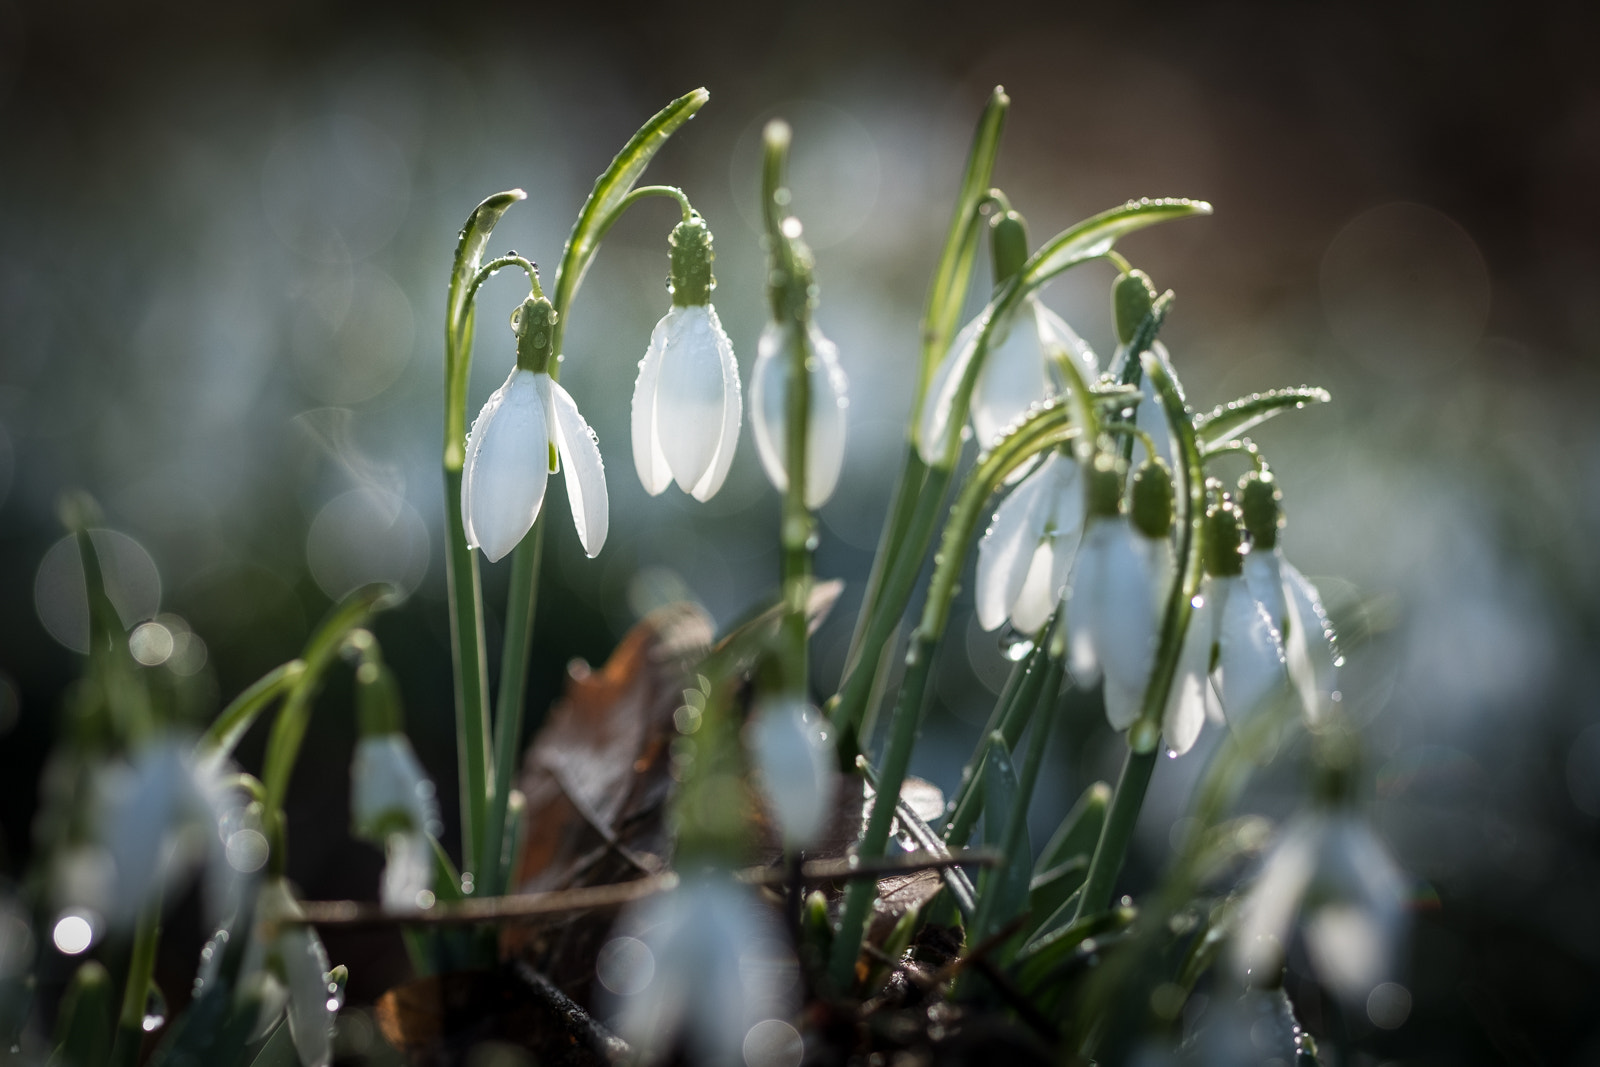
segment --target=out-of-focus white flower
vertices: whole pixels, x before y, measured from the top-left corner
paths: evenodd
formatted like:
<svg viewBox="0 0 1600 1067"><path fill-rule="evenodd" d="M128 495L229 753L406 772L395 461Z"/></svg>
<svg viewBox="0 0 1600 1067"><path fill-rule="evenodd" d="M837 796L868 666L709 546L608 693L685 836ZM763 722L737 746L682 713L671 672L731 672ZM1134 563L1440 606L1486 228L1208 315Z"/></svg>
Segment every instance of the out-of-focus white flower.
<svg viewBox="0 0 1600 1067"><path fill-rule="evenodd" d="M498 560L513 550L536 521L544 499L548 475L566 466L566 489L578 535L585 552L593 558L602 549L608 530L608 502L603 465L595 437L566 390L548 374L516 368L483 406L469 432L462 478L461 505L468 546L482 549L490 561Z"/></svg>
<svg viewBox="0 0 1600 1067"><path fill-rule="evenodd" d="M1087 687L1103 675L1106 716L1114 729L1126 730L1137 720L1154 665L1161 614L1174 573L1170 542L1165 538L1149 538L1136 531L1125 515L1091 517L1073 571L1066 611L1070 668L1077 683Z"/></svg>
<svg viewBox="0 0 1600 1067"><path fill-rule="evenodd" d="M837 347L813 325L810 329L809 393L805 501L808 508L818 508L831 497L842 469L846 434L847 380L840 366ZM793 358L790 349L793 327L769 321L761 336L751 382L752 431L767 477L780 492L787 490L787 412L792 379Z"/></svg>
<svg viewBox="0 0 1600 1067"><path fill-rule="evenodd" d="M356 746L351 769L351 802L354 833L385 847L387 859L380 896L385 907L392 910L410 910L424 905L433 883L434 859L429 834L437 835L441 829L434 784L427 778L407 738L398 732L361 736Z"/></svg>
<svg viewBox="0 0 1600 1067"><path fill-rule="evenodd" d="M687 878L677 889L637 904L619 920L613 941L603 947L597 961L597 976L607 991L616 1030L648 1063L662 1059L681 1041L693 1063L742 1064L744 1043L751 1030L768 1019L787 1019L795 1009L798 971L782 932L771 913L749 888L737 884L722 872Z"/></svg>
<svg viewBox="0 0 1600 1067"><path fill-rule="evenodd" d="M1281 967L1297 918L1312 966L1325 986L1348 1003L1363 1003L1373 988L1394 975L1405 924L1405 879L1365 822L1344 811L1320 811L1298 817L1289 825L1243 905L1231 958L1238 973L1271 983Z"/></svg>
<svg viewBox="0 0 1600 1067"><path fill-rule="evenodd" d="M986 448L1034 405L1064 391L1067 385L1056 363L1062 359L1074 359L1086 380L1092 381L1099 375L1097 358L1091 348L1057 315L1031 295L991 331L988 349L971 394L970 415L980 448ZM951 411L961 381L976 354L977 338L986 317L980 316L961 329L930 381L917 431L917 445L924 462L933 464L946 452L952 434L961 432L959 423L952 423Z"/></svg>
<svg viewBox="0 0 1600 1067"><path fill-rule="evenodd" d="M1136 408L1135 426L1150 438L1156 449L1156 456L1171 468L1177 468L1179 459L1166 414L1147 371L1140 378L1140 400ZM1149 360L1157 361L1165 369L1170 380L1176 384L1180 381L1172 370L1169 353L1161 342L1155 341L1141 358L1148 367ZM1131 463L1137 467L1143 462L1148 453L1142 439L1136 438Z"/></svg>
<svg viewBox="0 0 1600 1067"><path fill-rule="evenodd" d="M1067 455L1052 451L1036 469L1024 478L999 506L990 526L979 543L976 570L976 611L981 628L995 630L1009 618L1019 632L1031 634L1039 629L1054 611L1064 592L1083 529L1084 501L1079 465Z"/></svg>
<svg viewBox="0 0 1600 1067"><path fill-rule="evenodd" d="M1163 732L1170 747L1180 754L1192 746L1207 717L1226 721L1237 730L1285 694L1288 681L1282 640L1265 607L1256 599L1243 576L1206 576L1196 598L1164 717Z"/></svg>
<svg viewBox="0 0 1600 1067"><path fill-rule="evenodd" d="M643 486L652 496L661 493L672 480L698 500L707 501L719 490L729 471L738 439L742 407L739 375L731 343L712 305L673 306L654 328L646 354L640 363L632 401L632 437L635 462Z"/></svg>
<svg viewBox="0 0 1600 1067"><path fill-rule="evenodd" d="M1284 559L1280 545L1267 549L1256 548L1244 560L1244 576L1252 592L1281 632L1288 675L1296 691L1308 721L1315 723L1327 716L1338 701L1337 670L1342 661L1338 654L1333 629L1316 588L1290 563Z"/></svg>
<svg viewBox="0 0 1600 1067"><path fill-rule="evenodd" d="M284 921L304 914L283 878L265 879L258 894L251 937L242 966L241 982L255 978L263 985L263 1008L256 1032L265 1033L286 1008L290 1035L303 1067L326 1067L331 1061L333 1032L337 1001L332 995L328 955L312 926Z"/></svg>
<svg viewBox="0 0 1600 1067"><path fill-rule="evenodd" d="M817 711L800 698L791 696L765 702L756 710L746 731L764 791L788 848L807 849L825 827L836 784L837 774L835 748Z"/></svg>

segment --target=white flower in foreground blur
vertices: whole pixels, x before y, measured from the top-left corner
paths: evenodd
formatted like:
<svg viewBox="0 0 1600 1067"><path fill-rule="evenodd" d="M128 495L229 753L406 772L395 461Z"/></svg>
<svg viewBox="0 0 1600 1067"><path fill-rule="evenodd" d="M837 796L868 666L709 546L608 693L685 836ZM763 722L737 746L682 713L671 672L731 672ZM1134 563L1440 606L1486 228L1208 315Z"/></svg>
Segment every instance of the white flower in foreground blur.
<svg viewBox="0 0 1600 1067"><path fill-rule="evenodd" d="M384 906L392 911L426 907L433 882L434 856L429 834L437 835L442 830L433 783L427 778L407 738L399 732L366 735L358 739L351 768L351 801L354 832L360 837L385 846L387 861L380 895Z"/></svg>
<svg viewBox="0 0 1600 1067"><path fill-rule="evenodd" d="M988 350L971 394L970 415L980 449L985 449L1034 405L1065 391L1067 384L1056 364L1062 359L1074 359L1085 380L1093 381L1099 374L1095 352L1058 316L1030 294L1017 309L991 331ZM960 426L951 424L951 409L962 379L976 353L978 333L986 319L982 315L961 329L930 381L917 432L918 449L925 463L933 464L945 452L951 434L960 432Z"/></svg>
<svg viewBox="0 0 1600 1067"><path fill-rule="evenodd" d="M303 914L286 882L281 877L264 880L258 895L250 941L242 966L241 981L258 975L265 987L263 1012L256 1031L264 1035L286 1006L290 1035L303 1067L326 1067L331 1062L333 1030L338 1001L332 997L330 970L326 951L312 926L283 922Z"/></svg>
<svg viewBox="0 0 1600 1067"><path fill-rule="evenodd" d="M1090 686L1103 675L1106 716L1115 730L1127 730L1137 720L1154 666L1162 614L1174 574L1171 546L1165 532L1172 520L1171 479L1164 467L1153 468L1155 474L1142 474L1138 482L1165 494L1163 509L1153 516L1145 516L1136 496L1137 523L1120 512L1123 480L1120 465L1102 454L1090 472L1089 517L1074 567L1066 607L1069 665L1079 686Z"/></svg>
<svg viewBox="0 0 1600 1067"><path fill-rule="evenodd" d="M797 968L781 927L753 891L719 872L687 877L678 888L630 907L597 957L596 975L606 992L615 1029L648 1063L662 1060L681 1043L693 1063L742 1064L746 1040L757 1027L772 1028L791 1015L796 1005Z"/></svg>
<svg viewBox="0 0 1600 1067"><path fill-rule="evenodd" d="M536 520L544 499L548 476L565 464L567 493L579 539L587 555L594 557L602 548L608 531L608 504L603 465L595 437L566 390L548 375L517 368L488 400L473 423L468 439L461 491L462 514L468 546L482 549L489 561L498 561L514 549Z"/></svg>
<svg viewBox="0 0 1600 1067"><path fill-rule="evenodd" d="M1079 466L1069 455L1052 451L1035 470L1025 477L998 507L992 522L979 543L976 570L976 613L983 630L995 630L1009 618L1017 631L1032 635L1045 623L1063 596L1082 532L1084 513L1083 489Z"/></svg>
<svg viewBox="0 0 1600 1067"><path fill-rule="evenodd" d="M632 438L635 463L643 486L652 496L661 493L671 481L701 502L710 499L721 487L731 466L740 428L742 403L737 366L731 343L713 307L708 305L673 306L654 328L646 354L640 363L632 401Z"/></svg>
<svg viewBox="0 0 1600 1067"><path fill-rule="evenodd" d="M837 774L835 750L818 712L799 697L786 697L762 703L753 715L747 729L747 737L764 791L787 848L804 849L811 845L825 827L835 789Z"/></svg>
<svg viewBox="0 0 1600 1067"><path fill-rule="evenodd" d="M1364 1003L1373 988L1394 976L1405 925L1405 879L1365 822L1344 811L1320 811L1299 817L1290 823L1243 904L1232 956L1236 972L1265 984L1275 983L1298 918L1310 961L1323 985L1348 1003Z"/></svg>
<svg viewBox="0 0 1600 1067"><path fill-rule="evenodd" d="M809 408L807 440L805 502L808 508L818 508L831 497L842 469L846 432L847 380L840 366L837 347L813 325L810 329ZM787 489L787 410L792 379L791 327L769 321L761 336L751 382L751 421L757 449L768 478L781 493Z"/></svg>

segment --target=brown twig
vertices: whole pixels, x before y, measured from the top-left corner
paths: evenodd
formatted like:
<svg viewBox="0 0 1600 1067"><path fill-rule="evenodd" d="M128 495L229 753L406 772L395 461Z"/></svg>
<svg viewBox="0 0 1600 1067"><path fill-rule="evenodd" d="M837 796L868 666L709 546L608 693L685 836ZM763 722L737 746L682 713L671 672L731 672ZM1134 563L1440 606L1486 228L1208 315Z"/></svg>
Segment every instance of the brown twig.
<svg viewBox="0 0 1600 1067"><path fill-rule="evenodd" d="M300 922L321 927L393 926L435 926L536 920L579 912L616 908L676 887L680 876L670 871L631 881L597 886L442 903L416 912L391 912L374 903L351 901L304 901ZM804 883L847 881L957 866L989 866L998 862L995 853L977 850L941 856L916 853L870 861L841 860L807 861L799 874ZM737 880L756 886L783 886L791 875L783 867L756 867L734 872Z"/></svg>

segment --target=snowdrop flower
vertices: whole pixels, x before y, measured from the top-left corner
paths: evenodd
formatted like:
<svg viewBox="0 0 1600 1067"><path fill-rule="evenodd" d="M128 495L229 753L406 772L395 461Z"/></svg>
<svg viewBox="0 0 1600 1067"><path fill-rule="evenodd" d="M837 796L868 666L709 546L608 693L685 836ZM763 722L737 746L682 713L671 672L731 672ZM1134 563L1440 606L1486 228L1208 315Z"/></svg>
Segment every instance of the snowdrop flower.
<svg viewBox="0 0 1600 1067"><path fill-rule="evenodd" d="M1163 722L1163 731L1172 750L1181 753L1193 744L1207 717L1224 718L1236 730L1287 693L1288 678L1281 633L1243 576L1244 562L1237 509L1227 503L1206 517L1206 576L1195 600Z"/></svg>
<svg viewBox="0 0 1600 1067"><path fill-rule="evenodd" d="M732 881L724 872L689 877L674 891L648 899L622 916L614 937L597 955L596 975L607 991L617 1032L650 1063L666 1058L681 1041L692 1063L742 1065L746 1037L766 1019L785 1019L793 1012L797 972L780 927L753 891Z"/></svg>
<svg viewBox="0 0 1600 1067"><path fill-rule="evenodd" d="M723 484L731 465L739 433L742 407L738 371L731 343L708 299L715 282L711 275L711 233L697 214L675 228L669 240L672 266L670 288L674 305L654 328L646 354L640 364L632 401L632 437L635 462L643 486L652 496L661 493L671 481L700 501L709 500Z"/></svg>
<svg viewBox="0 0 1600 1067"><path fill-rule="evenodd" d="M1037 468L1025 477L998 507L991 524L979 543L976 570L976 612L983 630L995 630L1009 619L1018 632L1032 634L1044 625L1063 595L1082 532L1084 517L1084 493L1079 465L1066 453L1052 451Z"/></svg>
<svg viewBox="0 0 1600 1067"><path fill-rule="evenodd" d="M517 545L532 526L543 503L548 475L566 465L566 488L578 536L586 553L593 558L602 548L608 529L608 502L602 461L594 435L565 389L548 374L550 329L555 313L546 299L529 297L512 318L518 337L518 364L502 386L492 394L473 423L467 443L461 495L462 515L469 547L482 548L489 561L500 560Z"/></svg>
<svg viewBox="0 0 1600 1067"><path fill-rule="evenodd" d="M843 465L848 382L840 366L837 347L812 324L807 335L812 355L808 362L809 392L805 500L807 508L817 509L831 497ZM787 411L792 380L794 324L769 322L761 335L751 381L751 422L757 450L769 479L780 492L787 491Z"/></svg>
<svg viewBox="0 0 1600 1067"><path fill-rule="evenodd" d="M1405 879L1365 822L1343 810L1303 814L1289 825L1243 905L1232 957L1236 972L1269 982L1275 981L1298 917L1310 961L1322 982L1344 1001L1362 1004L1375 986L1393 976L1404 926Z"/></svg>
<svg viewBox="0 0 1600 1067"><path fill-rule="evenodd" d="M389 910L407 910L426 906L433 884L434 856L429 834L437 835L442 830L433 783L428 779L404 733L392 732L361 737L357 743L350 774L353 832L358 836L385 846L387 859L381 891L382 903Z"/></svg>
<svg viewBox="0 0 1600 1067"><path fill-rule="evenodd" d="M987 448L1034 405L1065 391L1066 385L1056 364L1063 359L1075 360L1084 379L1092 381L1099 375L1097 358L1091 348L1058 316L1031 294L990 331L988 350L973 387L970 406L972 424L981 448ZM958 334L930 382L917 431L917 445L924 462L934 464L946 453L951 434L960 433L960 424L952 424L952 409L962 379L975 356L979 332L988 320L987 313L967 324Z"/></svg>
<svg viewBox="0 0 1600 1067"><path fill-rule="evenodd" d="M1104 676L1104 699L1108 720L1117 731L1130 728L1138 718L1155 661L1160 618L1173 576L1173 560L1168 536L1172 517L1172 481L1164 466L1153 464L1142 469L1135 485L1145 486L1136 496L1136 523L1120 512L1123 478L1120 459L1100 452L1090 473L1088 492L1089 517L1072 576L1066 614L1070 668L1076 681L1085 687Z"/></svg>
<svg viewBox="0 0 1600 1067"><path fill-rule="evenodd" d="M256 1034L264 1035L286 1008L290 1035L303 1067L326 1067L331 1062L333 1030L338 1001L332 994L328 955L313 927L284 921L304 914L283 878L270 878L262 883L257 900L251 938L242 966L241 978L255 978L263 987L263 1007Z"/></svg>
<svg viewBox="0 0 1600 1067"><path fill-rule="evenodd" d="M825 827L834 794L837 775L834 747L820 719L819 713L800 697L788 696L763 704L753 716L746 733L766 797L783 836L786 847L797 850L809 847Z"/></svg>
<svg viewBox="0 0 1600 1067"><path fill-rule="evenodd" d="M1288 674L1308 721L1314 724L1328 715L1340 698L1336 683L1337 667L1343 662L1338 653L1334 633L1317 589L1283 556L1277 537L1282 521L1280 495L1270 471L1248 473L1242 481L1240 496L1244 523L1252 541L1252 551L1245 557L1243 574L1253 594L1262 604L1282 635Z"/></svg>

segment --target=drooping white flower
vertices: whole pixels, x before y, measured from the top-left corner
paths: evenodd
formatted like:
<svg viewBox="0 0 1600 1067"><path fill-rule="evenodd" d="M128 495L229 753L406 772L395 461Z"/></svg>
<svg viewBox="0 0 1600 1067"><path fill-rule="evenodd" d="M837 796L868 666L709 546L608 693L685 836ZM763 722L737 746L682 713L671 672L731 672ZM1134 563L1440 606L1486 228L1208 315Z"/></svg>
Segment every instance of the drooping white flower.
<svg viewBox="0 0 1600 1067"><path fill-rule="evenodd" d="M462 515L469 547L482 548L489 561L497 561L514 549L535 522L543 502L548 476L565 464L567 493L580 542L588 556L598 555L608 532L608 502L603 465L595 437L566 390L548 374L517 368L486 402L472 426L467 444L461 491Z"/></svg>
<svg viewBox="0 0 1600 1067"><path fill-rule="evenodd" d="M358 739L351 768L351 802L354 833L384 846L387 859L380 896L386 909L405 910L422 907L433 884L434 854L428 835L437 835L442 827L433 783L427 778L407 738L402 733L392 732L364 736Z"/></svg>
<svg viewBox="0 0 1600 1067"><path fill-rule="evenodd" d="M1325 986L1348 1003L1363 1003L1374 986L1393 977L1405 924L1405 879L1365 822L1345 811L1320 811L1298 817L1289 825L1243 905L1232 955L1236 972L1271 984L1283 962L1297 918L1312 966Z"/></svg>
<svg viewBox="0 0 1600 1067"><path fill-rule="evenodd" d="M1075 681L1086 686L1103 676L1106 716L1114 729L1126 730L1137 720L1154 665L1161 614L1174 572L1169 540L1141 535L1124 515L1092 517L1088 522L1074 568L1066 609L1069 661Z"/></svg>
<svg viewBox="0 0 1600 1067"><path fill-rule="evenodd" d="M818 508L831 497L842 469L846 430L847 380L840 366L837 347L813 325L810 329L809 393L805 501L808 508ZM792 379L792 326L769 322L761 336L751 382L751 421L757 450L769 479L780 492L787 490L787 411Z"/></svg>
<svg viewBox="0 0 1600 1067"><path fill-rule="evenodd" d="M809 848L825 827L836 785L837 773L835 749L818 712L799 697L785 697L763 703L755 712L746 730L759 778L787 847L795 849Z"/></svg>
<svg viewBox="0 0 1600 1067"><path fill-rule="evenodd" d="M312 926L285 921L299 918L304 914L283 878L268 878L261 885L256 904L251 939L242 965L241 980L259 980L264 994L262 1014L256 1030L264 1034L286 1008L291 1038L303 1067L326 1067L331 1062L336 1000L330 1000L330 970L327 953Z"/></svg>
<svg viewBox="0 0 1600 1067"><path fill-rule="evenodd" d="M654 328L647 351L640 363L632 401L632 437L635 462L643 486L652 496L661 493L672 480L698 500L707 501L720 489L732 463L740 427L742 406L738 369L730 341L712 305L673 306Z"/></svg>
<svg viewBox="0 0 1600 1067"><path fill-rule="evenodd" d="M1315 724L1329 714L1338 700L1337 675L1339 660L1333 629L1316 588L1282 554L1281 545L1268 549L1256 548L1244 560L1244 576L1250 588L1279 629L1282 638L1287 671L1308 721Z"/></svg>
<svg viewBox="0 0 1600 1067"><path fill-rule="evenodd" d="M612 941L603 947L597 959L596 975L607 991L616 1030L648 1062L660 1061L681 1041L692 1063L744 1064L743 1051L750 1032L768 1019L788 1019L794 1008L797 971L783 933L771 912L749 888L737 884L723 872L688 877L677 889L637 904L620 919Z"/></svg>
<svg viewBox="0 0 1600 1067"><path fill-rule="evenodd" d="M1164 409L1152 383L1150 374L1146 372L1140 378L1140 397L1135 416L1135 426L1151 439L1156 451L1156 457L1174 469L1179 465L1176 445L1172 437L1171 428ZM1141 358L1147 366L1150 360L1159 362L1173 383L1178 384L1179 380L1172 370L1169 353L1160 341L1155 341ZM1142 438L1136 438L1131 462L1136 466L1143 462L1148 453Z"/></svg>
<svg viewBox="0 0 1600 1067"><path fill-rule="evenodd" d="M1092 349L1057 315L1031 295L991 330L988 350L971 392L970 415L980 448L987 448L1011 425L1036 404L1063 392L1067 386L1057 365L1060 359L1073 359L1087 381L1098 377L1098 361ZM987 317L981 315L961 329L931 379L918 426L917 443L923 461L932 464L947 451L951 434L961 433L960 423L951 423L952 409L961 381L976 354L978 335Z"/></svg>
<svg viewBox="0 0 1600 1067"><path fill-rule="evenodd" d="M1003 500L979 544L976 571L976 612L981 628L994 631L1009 618L1019 632L1033 634L1044 624L1063 596L1082 532L1084 513L1083 489L1079 465L1068 456L1054 451Z"/></svg>
<svg viewBox="0 0 1600 1067"><path fill-rule="evenodd" d="M1237 730L1287 694L1288 677L1282 640L1265 606L1256 598L1242 575L1206 576L1195 599L1172 690L1165 710L1163 730L1170 748L1180 753L1191 747L1207 717L1224 720Z"/></svg>

